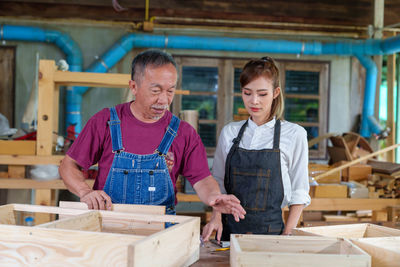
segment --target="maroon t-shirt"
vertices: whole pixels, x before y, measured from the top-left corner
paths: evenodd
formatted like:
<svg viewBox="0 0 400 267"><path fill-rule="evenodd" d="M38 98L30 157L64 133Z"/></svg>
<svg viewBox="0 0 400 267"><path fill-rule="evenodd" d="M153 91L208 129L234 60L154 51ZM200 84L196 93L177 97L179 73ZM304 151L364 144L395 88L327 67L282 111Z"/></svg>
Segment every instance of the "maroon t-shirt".
<svg viewBox="0 0 400 267"><path fill-rule="evenodd" d="M108 122L110 118L110 112L107 107L91 117L67 153L72 158L83 168L87 169L98 162L98 175L94 185L94 189L99 190L103 189L113 160L112 145L110 132ZM173 166L170 170L170 175L176 192L175 184L179 174L182 174L192 185L210 175L205 149L200 137L191 125L184 121L181 121L177 134L170 148L169 152L173 152ZM130 102L116 105L116 110L121 122L121 129L123 146L126 152L137 154L153 154L160 144L172 117L172 113L167 111L161 119L153 123L146 123L135 118L130 109Z"/></svg>

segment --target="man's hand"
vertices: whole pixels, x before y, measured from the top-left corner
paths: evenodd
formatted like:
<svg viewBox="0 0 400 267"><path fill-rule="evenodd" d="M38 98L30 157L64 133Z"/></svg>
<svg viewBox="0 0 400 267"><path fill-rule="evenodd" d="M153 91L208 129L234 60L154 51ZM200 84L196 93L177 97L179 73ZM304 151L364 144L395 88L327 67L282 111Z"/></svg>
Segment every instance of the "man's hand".
<svg viewBox="0 0 400 267"><path fill-rule="evenodd" d="M202 237L203 241L208 241L210 236L215 229L216 231L216 238L219 242L220 241L222 233L223 228L221 218L221 213L214 211L213 210L213 214L209 223L206 224L203 228Z"/></svg>
<svg viewBox="0 0 400 267"><path fill-rule="evenodd" d="M80 199L80 201L85 203L87 204L89 209L102 210L111 210L112 206L112 202L111 199L104 191L100 190L91 190L84 194Z"/></svg>
<svg viewBox="0 0 400 267"><path fill-rule="evenodd" d="M236 222L239 222L240 219L244 219L245 217L246 212L242 206L241 207L240 202L237 197L233 195L220 194L215 196L213 200L211 200L209 205L216 211L226 214L232 214L234 217Z"/></svg>

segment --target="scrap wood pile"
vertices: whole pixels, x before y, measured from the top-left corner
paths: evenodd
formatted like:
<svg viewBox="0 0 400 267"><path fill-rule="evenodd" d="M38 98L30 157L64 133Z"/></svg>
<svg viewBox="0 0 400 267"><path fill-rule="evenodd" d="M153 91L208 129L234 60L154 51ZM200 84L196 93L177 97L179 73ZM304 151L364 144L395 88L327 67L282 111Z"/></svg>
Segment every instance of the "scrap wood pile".
<svg viewBox="0 0 400 267"><path fill-rule="evenodd" d="M329 136L332 146L327 147L330 158L329 165L316 164L310 163L309 168L310 176L319 184L329 184L332 188L332 184L338 185L346 185L348 188L348 196L354 198L400 198L400 164L378 160L374 157L387 151L394 149L397 145L375 152L372 149L366 139L355 133L346 133L340 136ZM336 197L343 197L343 193L341 195Z"/></svg>

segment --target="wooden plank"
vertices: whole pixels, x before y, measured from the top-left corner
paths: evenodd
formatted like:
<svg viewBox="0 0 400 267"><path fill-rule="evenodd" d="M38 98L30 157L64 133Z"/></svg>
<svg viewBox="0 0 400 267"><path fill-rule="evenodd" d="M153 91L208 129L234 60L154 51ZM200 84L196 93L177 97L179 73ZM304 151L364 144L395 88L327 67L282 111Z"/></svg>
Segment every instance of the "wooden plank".
<svg viewBox="0 0 400 267"><path fill-rule="evenodd" d="M198 194L186 194L178 192L177 195L178 202L201 202L200 198L196 195Z"/></svg>
<svg viewBox="0 0 400 267"><path fill-rule="evenodd" d="M151 214L164 215L165 213L165 206L145 205L120 204L112 204L112 208L111 211L122 212L130 213ZM87 204L83 202L61 201L59 203L59 207L64 208L70 208L75 209L88 210L88 208Z"/></svg>
<svg viewBox="0 0 400 267"><path fill-rule="evenodd" d="M135 222L140 222L146 224L150 226L155 222L161 222L182 223L189 219L193 218L186 216L164 215L127 213L103 210L98 210L102 216L103 222L103 230L105 224L109 221L126 227ZM87 212L86 210L72 209L63 208L50 206L32 205L20 204L14 204L14 210L18 211L47 213L67 215L76 215L81 214Z"/></svg>
<svg viewBox="0 0 400 267"><path fill-rule="evenodd" d="M22 141L16 140L0 140L0 155L35 155L36 153L36 141L32 141L26 140Z"/></svg>
<svg viewBox="0 0 400 267"><path fill-rule="evenodd" d="M231 235L231 249L230 260L231 266L321 266L321 261L326 266L371 266L371 260L369 256L355 245L344 239L323 238L319 237L281 236L251 235Z"/></svg>
<svg viewBox="0 0 400 267"><path fill-rule="evenodd" d="M400 237L380 237L382 238L355 239L351 239L351 241L365 251L371 256L372 260L372 266L385 267L395 267L399 266L400 258Z"/></svg>
<svg viewBox="0 0 400 267"><path fill-rule="evenodd" d="M38 115L37 136L36 151L37 155L52 155L53 139L53 134L54 120L58 119L57 114L54 114L54 103L53 103L55 91L54 88L55 87L54 80L55 65L53 60L40 60L39 65L39 73L38 96Z"/></svg>
<svg viewBox="0 0 400 267"><path fill-rule="evenodd" d="M46 155L42 156L42 155L38 156L28 155L0 155L0 165L40 165L49 164L60 165L61 160L66 156L63 155Z"/></svg>
<svg viewBox="0 0 400 267"><path fill-rule="evenodd" d="M0 265L3 266L100 266L127 266L128 251L127 247L134 242L143 238L138 236L91 232L68 230L4 225L0 225L0 243L1 247L0 258Z"/></svg>
<svg viewBox="0 0 400 267"><path fill-rule="evenodd" d="M190 219L178 225L173 226L161 232L152 235L151 238L141 240L128 247L129 253L128 266L188 266L190 265L199 259L200 231L200 218L190 218Z"/></svg>
<svg viewBox="0 0 400 267"><path fill-rule="evenodd" d="M65 185L61 179L50 180L48 181L41 181L30 179L7 179L1 178L0 181L0 188L7 189L67 189ZM85 182L91 187L93 187L94 181L93 179L86 179Z"/></svg>
<svg viewBox="0 0 400 267"><path fill-rule="evenodd" d="M51 203L52 197L53 199L52 194L55 194L49 189L37 189L35 192L35 204L39 205L43 205L50 206L54 203ZM36 213L34 217L35 225L43 224L52 220L52 218L51 214L45 213Z"/></svg>
<svg viewBox="0 0 400 267"><path fill-rule="evenodd" d="M387 147L396 143L396 134L395 111L394 102L395 98L394 95L394 91L396 87L396 54L391 54L393 55L388 55L387 60L387 117L386 126L390 129L390 133L386 140ZM391 150L386 155L386 160L390 162L395 162L395 150Z"/></svg>
<svg viewBox="0 0 400 267"><path fill-rule="evenodd" d="M102 221L100 213L96 211L90 211L79 215L68 218L62 219L55 221L39 225L36 227L47 228L55 228L60 229L77 230L90 231L101 232L102 228Z"/></svg>
<svg viewBox="0 0 400 267"><path fill-rule="evenodd" d="M118 88L127 88L131 79L131 74L106 73L100 73L80 72L56 71L54 74L54 82L60 84L58 85L74 86L78 85L83 86L97 87ZM176 90L175 94L189 95L191 91L187 90Z"/></svg>
<svg viewBox="0 0 400 267"><path fill-rule="evenodd" d="M14 206L13 204L10 204L6 205L0 206L0 224L6 224L15 225L16 223L16 221L14 211Z"/></svg>
<svg viewBox="0 0 400 267"><path fill-rule="evenodd" d="M296 235L313 235L329 237L352 238L362 238L379 237L396 236L400 236L400 230L382 226L371 224L349 224L345 225L339 225L323 226L311 227L297 228L292 232Z"/></svg>
<svg viewBox="0 0 400 267"><path fill-rule="evenodd" d="M149 235L164 229L165 227L164 222L153 222L150 226L146 223L140 222L136 222L129 224L122 222L118 219L106 219L103 226L103 231L106 232L123 233L132 234ZM112 211L117 212L144 214L165 215L165 206L141 205L117 204L112 204ZM75 202L61 201L59 204L60 207L65 208L70 208L84 210L88 210L87 204L82 202ZM60 215L60 218L66 218L70 215Z"/></svg>
<svg viewBox="0 0 400 267"><path fill-rule="evenodd" d="M341 198L334 199L320 198L318 199L312 199L311 204L305 208L305 210L324 211L336 211L340 210L344 211L365 210L380 210L384 209L388 206L393 205L400 205L400 199L353 199L347 198L339 199Z"/></svg>

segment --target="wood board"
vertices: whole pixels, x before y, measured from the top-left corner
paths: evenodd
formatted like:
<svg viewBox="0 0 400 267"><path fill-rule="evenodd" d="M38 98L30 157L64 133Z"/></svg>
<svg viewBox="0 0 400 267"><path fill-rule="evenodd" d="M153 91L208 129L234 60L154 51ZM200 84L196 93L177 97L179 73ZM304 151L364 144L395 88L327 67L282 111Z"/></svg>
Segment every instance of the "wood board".
<svg viewBox="0 0 400 267"><path fill-rule="evenodd" d="M400 230L392 228L377 225L373 224L366 223L364 224L354 224L342 225L322 226L312 227L296 228L292 231L294 235L300 235L332 237L349 238L360 238L381 237L396 236L400 236Z"/></svg>

